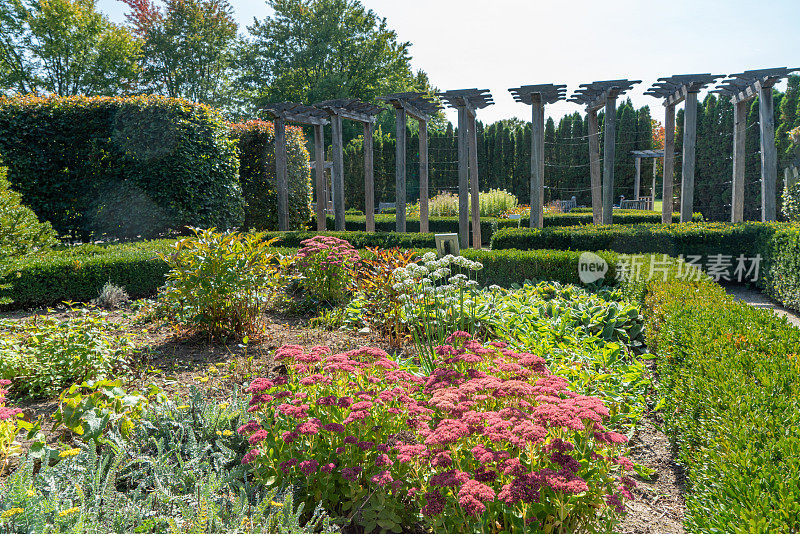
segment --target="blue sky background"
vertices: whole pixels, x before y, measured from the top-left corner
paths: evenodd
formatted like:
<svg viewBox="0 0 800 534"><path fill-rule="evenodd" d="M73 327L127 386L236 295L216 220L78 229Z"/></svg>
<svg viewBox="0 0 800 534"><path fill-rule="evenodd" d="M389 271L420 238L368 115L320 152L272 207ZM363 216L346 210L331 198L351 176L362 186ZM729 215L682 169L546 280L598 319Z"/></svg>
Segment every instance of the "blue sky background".
<svg viewBox="0 0 800 534"><path fill-rule="evenodd" d="M650 105L654 118L664 120L660 101L642 94L658 77L676 74L709 72L724 75L745 70L783 66L800 67L800 0L673 0L666 2L650 0L566 0L361 0L386 20L402 40L412 42L413 67L424 69L441 90L477 87L491 89L497 104L478 113L485 123L514 116L528 120L528 107L514 102L507 88L536 83L566 83L570 94L579 84L597 80L624 78L643 80L630 95L636 106ZM230 0L243 33L255 18L264 18L272 13L263 0ZM98 0L98 8L116 22L123 22L127 6L116 0ZM581 109L576 105L562 102L548 107L548 115L556 117Z"/></svg>

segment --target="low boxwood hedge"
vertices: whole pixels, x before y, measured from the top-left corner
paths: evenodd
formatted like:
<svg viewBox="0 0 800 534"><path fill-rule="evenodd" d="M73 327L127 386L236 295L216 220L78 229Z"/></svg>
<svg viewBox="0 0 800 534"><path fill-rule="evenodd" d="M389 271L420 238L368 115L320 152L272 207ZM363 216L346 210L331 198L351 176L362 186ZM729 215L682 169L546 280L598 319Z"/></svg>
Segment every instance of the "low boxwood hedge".
<svg viewBox="0 0 800 534"><path fill-rule="evenodd" d="M685 525L687 532L800 532L800 355L800 331L772 313L732 299L716 284L676 282L649 285L644 314L649 348L657 353L660 382L666 405L663 411L668 431L677 447L679 461L685 468L688 480Z"/></svg>
<svg viewBox="0 0 800 534"><path fill-rule="evenodd" d="M659 224L588 226L562 228L544 228L539 230L523 229L507 229L498 231L492 238L492 250L512 249L609 250L627 254L650 253L663 253L676 257L680 255L707 255L723 254L737 257L741 254L750 257L762 252L776 230L786 226L781 223L763 223L749 222L736 224L724 223L688 223L668 225Z"/></svg>

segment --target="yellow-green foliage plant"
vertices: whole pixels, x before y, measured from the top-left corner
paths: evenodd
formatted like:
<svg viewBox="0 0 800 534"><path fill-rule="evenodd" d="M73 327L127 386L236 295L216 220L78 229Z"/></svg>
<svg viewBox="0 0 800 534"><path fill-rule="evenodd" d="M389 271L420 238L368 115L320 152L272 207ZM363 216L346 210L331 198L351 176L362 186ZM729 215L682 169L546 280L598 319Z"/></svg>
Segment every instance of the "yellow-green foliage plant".
<svg viewBox="0 0 800 534"><path fill-rule="evenodd" d="M171 248L171 253L159 254L170 266L167 281L160 294L160 302L170 315L213 336L243 336L258 333L263 313L285 281L284 274L290 261L274 251L271 246L277 239L266 240L262 233L219 232L215 228L203 229L194 228L192 236L177 241Z"/></svg>

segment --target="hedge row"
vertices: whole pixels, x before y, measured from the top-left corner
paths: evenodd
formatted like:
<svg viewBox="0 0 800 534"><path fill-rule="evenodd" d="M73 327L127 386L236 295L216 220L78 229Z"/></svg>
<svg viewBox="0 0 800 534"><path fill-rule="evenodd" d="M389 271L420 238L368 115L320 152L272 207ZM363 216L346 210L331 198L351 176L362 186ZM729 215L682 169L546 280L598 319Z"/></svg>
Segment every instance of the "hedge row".
<svg viewBox="0 0 800 534"><path fill-rule="evenodd" d="M786 226L780 223L750 223L733 224L727 223L688 223L668 225L628 225L585 226L565 228L545 228L540 230L522 229L507 229L498 231L492 238L492 250L515 249L612 250L619 253L631 254L638 253L665 253L671 256L727 254L737 257L741 254L750 257L763 252L766 245L776 230Z"/></svg>
<svg viewBox="0 0 800 534"><path fill-rule="evenodd" d="M239 182L235 142L228 138L228 127L218 112L209 107L183 100L155 96L117 97L50 97L21 96L0 99L0 153L9 169L8 180L41 220L49 221L59 233L85 238L92 234L125 237L158 235L187 225L228 228L239 226L243 219L243 200Z"/></svg>
<svg viewBox="0 0 800 534"><path fill-rule="evenodd" d="M158 252L167 252L172 241L168 239L130 244L101 246L83 245L30 257L17 261L0 281L0 299L9 298L14 308L52 305L64 301L85 302L97 297L103 285L109 281L121 286L134 298L153 296L164 282L167 266L158 256ZM528 280L553 280L565 283L579 283L578 260L580 253L567 251L510 251L494 252L472 249L463 251L463 256L484 263L484 269L479 272L479 281L486 285L496 284L505 287ZM295 252L300 239L304 237L301 233L289 233L287 241L280 242L275 251L287 254ZM617 255L613 253L601 252L597 253L609 263L610 268L606 278L610 283L614 283L614 270ZM399 246L423 252L431 250L430 246L419 247L417 242L395 242L384 246ZM361 247L367 242L358 243L352 234L343 235ZM365 237L379 234L364 234ZM399 237L406 234L392 234Z"/></svg>
<svg viewBox="0 0 800 534"><path fill-rule="evenodd" d="M650 284L643 314L646 318L648 344L658 355L659 376L666 405L664 412L668 433L675 440L680 463L685 467L688 480L685 525L687 532L800 532L800 358L800 331L767 310L761 310L731 299L719 285L708 283L673 282L665 284Z"/></svg>
<svg viewBox="0 0 800 534"><path fill-rule="evenodd" d="M784 227L776 231L764 249L765 267L762 278L759 284L767 294L785 306L800 311L800 226L793 225Z"/></svg>

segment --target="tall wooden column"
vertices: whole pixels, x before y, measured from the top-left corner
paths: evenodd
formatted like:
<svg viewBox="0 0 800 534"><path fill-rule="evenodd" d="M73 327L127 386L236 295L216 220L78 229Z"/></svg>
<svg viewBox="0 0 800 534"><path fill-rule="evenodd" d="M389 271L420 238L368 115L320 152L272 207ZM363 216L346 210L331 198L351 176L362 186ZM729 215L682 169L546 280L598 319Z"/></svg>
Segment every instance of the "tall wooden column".
<svg viewBox="0 0 800 534"><path fill-rule="evenodd" d="M657 159L659 158L653 157L653 169L652 184L651 191L652 199L651 210L655 210L656 193L657 171Z"/></svg>
<svg viewBox="0 0 800 534"><path fill-rule="evenodd" d="M375 232L375 222L374 218L375 210L374 180L373 147L373 124L370 122L363 122L363 148L364 154L365 206L366 232Z"/></svg>
<svg viewBox="0 0 800 534"><path fill-rule="evenodd" d="M459 186L459 239L461 248L469 248L469 161L468 138L469 125L466 107L458 107L458 152Z"/></svg>
<svg viewBox="0 0 800 534"><path fill-rule="evenodd" d="M599 124L597 110L591 110L587 112L588 118L589 153L590 165L591 187L593 218L594 224L602 224L602 180L600 159L599 136Z"/></svg>
<svg viewBox="0 0 800 534"><path fill-rule="evenodd" d="M743 222L744 212L745 172L746 128L748 101L739 101L734 104L734 122L733 155L732 198L732 209L731 222Z"/></svg>
<svg viewBox="0 0 800 534"><path fill-rule="evenodd" d="M325 173L325 154L323 125L314 125L315 158L316 196L316 218L318 231L325 231L327 228L327 199Z"/></svg>
<svg viewBox="0 0 800 534"><path fill-rule="evenodd" d="M695 166L697 129L697 93L693 92L688 92L685 98L684 133L682 167L681 200L680 222L690 222L692 219L694 194Z"/></svg>
<svg viewBox="0 0 800 534"><path fill-rule="evenodd" d="M665 149L663 165L662 206L662 224L672 224L673 200L674 194L673 190L674 170L674 148L675 126L675 105L667 105L665 108Z"/></svg>
<svg viewBox="0 0 800 534"><path fill-rule="evenodd" d="M275 138L276 189L277 197L278 219L278 227L279 231L289 231L288 200L287 159L285 121L281 117L274 120Z"/></svg>
<svg viewBox="0 0 800 534"><path fill-rule="evenodd" d="M762 221L776 221L776 193L777 171L777 152L775 143L774 110L772 87L760 88L759 95L759 111L761 158L761 177Z"/></svg>
<svg viewBox="0 0 800 534"><path fill-rule="evenodd" d="M339 114L331 115L333 160L332 175L333 202L334 206L335 228L338 231L345 231L345 225L344 178L343 153L342 126L342 119Z"/></svg>
<svg viewBox="0 0 800 534"><path fill-rule="evenodd" d="M406 232L406 111L402 108L396 108L396 204L396 232Z"/></svg>
<svg viewBox="0 0 800 534"><path fill-rule="evenodd" d="M429 179L428 146L427 121L419 120L419 152L420 156L419 181L420 223L420 233L429 233Z"/></svg>
<svg viewBox="0 0 800 534"><path fill-rule="evenodd" d="M635 170L634 193L634 200L639 200L640 194L641 172L641 158L636 156L635 161Z"/></svg>
<svg viewBox="0 0 800 534"><path fill-rule="evenodd" d="M544 163L544 123L543 119L544 115L544 106L539 95L532 95L532 125L531 148L530 210L530 228L543 228L543 197L544 175L543 177Z"/></svg>
<svg viewBox="0 0 800 534"><path fill-rule="evenodd" d="M468 113L469 129L469 166L470 178L471 200L471 214L473 245L474 250L482 248L482 241L480 221L480 198L478 169L476 120L474 113Z"/></svg>
<svg viewBox="0 0 800 534"><path fill-rule="evenodd" d="M603 199L602 222L605 225L612 224L613 218L614 178L615 147L616 129L616 97L608 97L605 107L604 124L604 150L603 173Z"/></svg>

